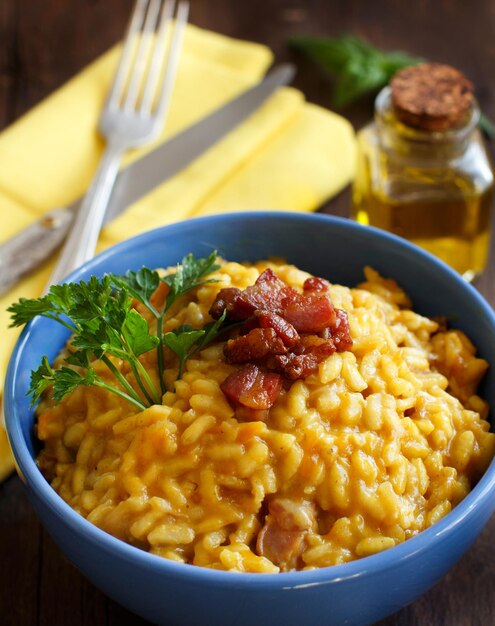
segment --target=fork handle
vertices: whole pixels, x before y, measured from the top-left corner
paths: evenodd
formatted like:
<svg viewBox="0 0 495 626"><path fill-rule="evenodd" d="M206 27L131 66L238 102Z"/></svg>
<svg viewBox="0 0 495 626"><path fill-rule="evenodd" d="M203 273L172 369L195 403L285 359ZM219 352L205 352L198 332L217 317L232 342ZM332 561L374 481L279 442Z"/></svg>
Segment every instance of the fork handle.
<svg viewBox="0 0 495 626"><path fill-rule="evenodd" d="M81 203L72 227L60 255L59 259L47 285L46 290L53 284L59 283L72 271L93 257L98 239L102 226L110 197L118 171L123 150L119 144L108 143L95 176L87 193Z"/></svg>

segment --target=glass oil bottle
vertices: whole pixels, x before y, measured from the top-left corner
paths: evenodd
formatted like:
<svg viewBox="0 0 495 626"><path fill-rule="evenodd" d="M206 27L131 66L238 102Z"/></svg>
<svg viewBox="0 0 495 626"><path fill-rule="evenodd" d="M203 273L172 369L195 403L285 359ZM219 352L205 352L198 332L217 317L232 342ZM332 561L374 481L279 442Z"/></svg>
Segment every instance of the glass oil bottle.
<svg viewBox="0 0 495 626"><path fill-rule="evenodd" d="M381 228L403 237L439 257L464 276L467 280L471 280L485 268L489 251L490 219L494 179L491 165L477 127L480 115L479 107L474 99L461 123L441 131L425 130L409 126L398 118L392 105L390 87L385 87L377 97L374 122L362 130L358 135L359 157L357 173L353 189L352 217L361 223Z"/></svg>

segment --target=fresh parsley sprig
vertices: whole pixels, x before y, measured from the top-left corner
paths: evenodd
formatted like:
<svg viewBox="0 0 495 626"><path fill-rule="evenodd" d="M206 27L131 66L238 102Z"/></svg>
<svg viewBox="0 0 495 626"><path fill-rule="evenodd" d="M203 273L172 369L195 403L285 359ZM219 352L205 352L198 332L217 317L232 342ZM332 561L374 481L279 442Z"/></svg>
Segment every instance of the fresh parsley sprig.
<svg viewBox="0 0 495 626"><path fill-rule="evenodd" d="M158 272L145 267L136 272L128 271L125 276L111 276L112 283L119 289L126 289L137 300L145 306L156 319L157 330L156 335L158 339L157 346L157 360L161 389L161 393L165 392L163 349L164 344L163 337L163 323L166 316L172 306L178 298L192 289L213 281L213 279L204 280L205 276L217 270L219 266L215 263L217 254L215 250L208 257L197 259L190 253L184 257L174 273L167 275L161 278ZM159 311L152 302L151 298L161 282L165 283L169 289L163 308ZM182 341L187 342L186 337Z"/></svg>
<svg viewBox="0 0 495 626"><path fill-rule="evenodd" d="M87 282L73 283L52 286L46 296L34 300L22 299L7 309L12 313L12 326L19 326L40 315L61 323L73 333L71 348L72 352L67 360L68 364L87 369L83 376L76 370L67 367L52 369L48 367L48 361L44 358L39 370L33 373L29 392L35 402L49 383L53 381L55 398L59 399L80 385L109 386L89 365L93 358L101 359L126 391L113 386L111 390L120 395L124 394L127 399L140 408L145 408L142 398L111 361L111 356L127 360L147 403L158 402L160 397L148 373L139 360L139 356L157 345L159 339L149 334L148 324L131 306L132 300L125 291L114 292L110 276L105 276L100 280L94 276Z"/></svg>
<svg viewBox="0 0 495 626"><path fill-rule="evenodd" d="M53 368L44 356L40 367L32 373L29 394L34 405L47 388L53 384L53 399L60 400L79 386L97 386L123 397L141 410L159 401L165 389L164 347L168 347L179 358L178 379L182 374L186 360L214 340L225 330L225 315L201 329L184 326L164 334L163 325L174 303L184 294L196 287L211 282L206 276L220 267L215 263L216 251L208 257L198 260L191 254L186 255L174 273L161 277L157 271L144 267L136 272L128 272L125 276L107 275L100 279L92 277L89 281L52 286L47 295L37 299L21 299L7 309L12 315L12 326L20 326L40 315L61 323L73 333L68 355L62 368ZM160 387L159 391L138 357L156 348ZM133 306L134 299L141 302L157 320L157 333L152 335L147 321ZM126 361L129 365L140 394L112 361L112 357ZM98 374L90 363L99 358L112 374L117 384L112 384ZM154 306L153 295L163 282L167 290L163 307Z"/></svg>

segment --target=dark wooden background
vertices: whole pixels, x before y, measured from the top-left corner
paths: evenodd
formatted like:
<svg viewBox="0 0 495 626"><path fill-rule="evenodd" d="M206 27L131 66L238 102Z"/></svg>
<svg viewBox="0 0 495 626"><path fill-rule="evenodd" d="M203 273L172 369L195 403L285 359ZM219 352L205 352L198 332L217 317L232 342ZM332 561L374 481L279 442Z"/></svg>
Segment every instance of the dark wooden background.
<svg viewBox="0 0 495 626"><path fill-rule="evenodd" d="M463 70L473 80L484 112L495 119L495 85L493 81L495 62L495 2L490 0L270 0L192 0L191 23L232 36L260 42L272 46L277 61L291 60L297 64L298 72L295 85L303 90L309 100L330 108L331 80L288 50L287 37L293 34L335 35L347 31L366 37L374 44L387 49L402 49L432 60L447 62ZM5 127L118 40L122 33L132 4L129 0L0 0L0 128ZM8 626L145 626L145 622L111 601L89 583L66 560L40 526L25 496L19 479L13 476L0 486L0 625ZM495 624L495 518L493 518L477 542L445 579L415 603L382 622L379 626L489 626ZM371 116L372 99L343 111L358 128ZM490 268L476 285L490 302L495 306L494 267L492 262ZM325 212L346 215L350 196L348 190L322 208Z"/></svg>

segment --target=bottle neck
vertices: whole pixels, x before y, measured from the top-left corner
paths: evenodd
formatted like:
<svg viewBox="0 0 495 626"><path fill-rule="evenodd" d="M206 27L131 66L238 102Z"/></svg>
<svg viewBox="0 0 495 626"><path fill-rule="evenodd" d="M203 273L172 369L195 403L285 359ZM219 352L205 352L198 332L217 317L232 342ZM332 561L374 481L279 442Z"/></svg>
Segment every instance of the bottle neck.
<svg viewBox="0 0 495 626"><path fill-rule="evenodd" d="M385 87L378 95L375 104L375 120L380 144L383 150L394 153L408 159L441 163L461 156L465 151L476 129L480 116L480 111L476 102L473 103L464 123L446 131L423 131L408 126L399 121L394 113L391 98L391 91L389 87Z"/></svg>

